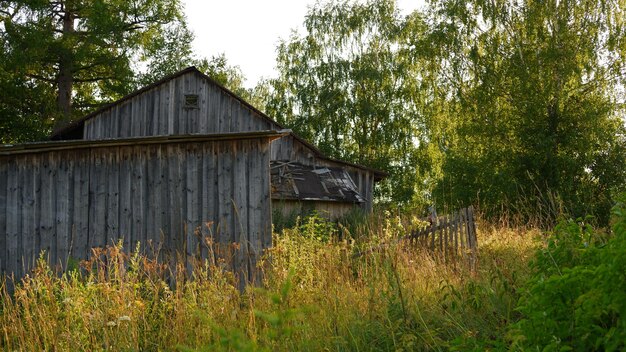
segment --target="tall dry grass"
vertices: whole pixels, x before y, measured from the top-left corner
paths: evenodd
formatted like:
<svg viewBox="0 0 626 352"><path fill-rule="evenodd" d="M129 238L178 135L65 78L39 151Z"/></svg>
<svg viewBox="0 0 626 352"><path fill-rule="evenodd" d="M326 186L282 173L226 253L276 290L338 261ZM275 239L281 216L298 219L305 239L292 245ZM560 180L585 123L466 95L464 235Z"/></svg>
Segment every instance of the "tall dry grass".
<svg viewBox="0 0 626 352"><path fill-rule="evenodd" d="M172 270L136 253L127 256L118 245L103 249L81 268L60 277L52 273L42 259L36 270L18 284L12 296L4 288L0 298L0 350L54 350L58 351L131 350L338 350L372 351L377 350L428 350L497 348L502 341L506 322L516 318L515 305L519 296L518 291L528 275L527 263L539 242L535 230L516 231L479 222L478 238L480 249L478 270L472 273L463 262L445 263L423 250L392 240L402 234L407 225L396 217L388 216L363 226L370 232L357 235L345 227L339 237L331 225L319 220L274 235L274 247L269 250L261 264L264 276L263 288L250 287L240 293L235 277L214 264L202 263L195 266L191 277L187 276L185 268ZM378 250L358 258L352 256L357 250L376 245ZM177 273L174 288L166 282L167 273Z"/></svg>

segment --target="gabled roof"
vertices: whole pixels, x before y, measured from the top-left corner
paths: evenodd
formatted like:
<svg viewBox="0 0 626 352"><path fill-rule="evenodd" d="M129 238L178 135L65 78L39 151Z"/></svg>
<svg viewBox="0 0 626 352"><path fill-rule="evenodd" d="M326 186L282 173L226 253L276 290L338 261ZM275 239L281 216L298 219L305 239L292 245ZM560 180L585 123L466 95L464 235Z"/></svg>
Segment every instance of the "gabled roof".
<svg viewBox="0 0 626 352"><path fill-rule="evenodd" d="M283 130L286 128L277 122L233 92L216 81L193 66L191 66L182 70L167 76L151 84L133 92L71 123L67 126L56 131L50 136L50 140L76 139L82 132L85 122L93 118L111 108L121 104L130 99L165 83L188 73L192 73L198 75L220 89L225 93L229 95L275 126L277 130ZM317 158L329 161L344 164L356 168L372 172L377 180L379 180L387 176L386 172L372 168L329 157L325 155L315 146L292 132L291 136L311 150Z"/></svg>

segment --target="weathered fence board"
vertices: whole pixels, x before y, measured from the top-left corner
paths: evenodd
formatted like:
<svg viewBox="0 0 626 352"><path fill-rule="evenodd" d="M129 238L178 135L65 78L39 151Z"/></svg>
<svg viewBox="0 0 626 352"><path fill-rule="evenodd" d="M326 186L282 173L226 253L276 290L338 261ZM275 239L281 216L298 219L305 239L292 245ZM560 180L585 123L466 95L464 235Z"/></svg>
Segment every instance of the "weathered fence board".
<svg viewBox="0 0 626 352"><path fill-rule="evenodd" d="M412 231L407 238L421 244L426 243L430 243L429 249L446 260L453 261L460 257L467 260L471 268L476 268L478 246L476 236L476 230L473 207L470 206L450 215L441 216L434 220L430 226L421 230Z"/></svg>
<svg viewBox="0 0 626 352"><path fill-rule="evenodd" d="M403 241L408 240L420 247L425 248L446 261L456 261L460 258L465 261L465 259L472 270L476 269L477 261L478 245L476 237L476 230L473 207L470 206L450 215L442 216L432 220L432 225L420 230L415 230L396 241ZM354 257L359 257L372 252L388 244L384 244L355 254Z"/></svg>

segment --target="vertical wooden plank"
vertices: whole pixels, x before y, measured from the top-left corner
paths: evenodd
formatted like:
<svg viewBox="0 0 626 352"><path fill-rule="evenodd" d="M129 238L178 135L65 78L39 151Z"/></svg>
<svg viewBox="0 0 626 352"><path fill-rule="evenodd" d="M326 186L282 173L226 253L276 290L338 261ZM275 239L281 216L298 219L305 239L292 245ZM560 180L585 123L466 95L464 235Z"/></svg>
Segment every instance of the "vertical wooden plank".
<svg viewBox="0 0 626 352"><path fill-rule="evenodd" d="M131 185L131 197L132 211L131 209L132 227L130 249L134 250L139 242L141 248L145 248L146 244L145 227L145 216L144 212L147 206L146 201L146 187L144 178L146 159L144 148L140 146L132 147L132 163L131 168L132 172Z"/></svg>
<svg viewBox="0 0 626 352"><path fill-rule="evenodd" d="M85 126L87 126L89 131L90 131L89 136L90 139L95 139L99 138L97 126L97 119L91 119L87 121L89 124Z"/></svg>
<svg viewBox="0 0 626 352"><path fill-rule="evenodd" d="M117 112L117 118L120 122L120 132L119 137L121 138L130 136L131 128L131 113L127 110L129 110L129 104L125 103L121 103L123 104L116 108Z"/></svg>
<svg viewBox="0 0 626 352"><path fill-rule="evenodd" d="M262 150L256 147L263 147L263 144L259 143L256 140L251 143L251 149L247 152L248 176L248 198L249 236L248 240L250 244L249 253L249 266L251 273L251 281L257 281L261 279L257 274L256 266L265 244L263 240L264 233L262 204L264 175L263 162L261 155ZM267 176L269 178L269 171Z"/></svg>
<svg viewBox="0 0 626 352"><path fill-rule="evenodd" d="M130 135L134 137L142 135L140 131L142 123L141 112L140 108L141 100L139 97L135 97L125 103L129 106L130 113L131 125Z"/></svg>
<svg viewBox="0 0 626 352"><path fill-rule="evenodd" d="M220 120L220 132L232 132L231 125L232 120L231 117L231 110L232 106L229 95L222 93L220 99L220 108L219 112Z"/></svg>
<svg viewBox="0 0 626 352"><path fill-rule="evenodd" d="M167 135L175 134L175 130L174 121L176 117L175 112L175 85L173 81L170 81L165 84L168 91L166 100L167 102Z"/></svg>
<svg viewBox="0 0 626 352"><path fill-rule="evenodd" d="M148 225L148 245L154 250L158 249L161 241L161 233L163 226L163 219L169 215L165 212L164 201L168 200L164 196L163 185L165 181L165 175L162 162L162 146L150 146L149 170L148 177L149 184L148 189L148 218L145 220Z"/></svg>
<svg viewBox="0 0 626 352"><path fill-rule="evenodd" d="M199 214L201 225L199 244L201 250L200 254L202 259L206 259L208 256L208 249L206 246L206 238L210 235L212 216L210 209L210 189L213 185L212 181L212 177L210 177L210 171L212 168L210 164L210 152L211 154L210 144L205 143L201 145L200 154L201 152L201 159L199 166L201 169L201 174L199 178L200 206L200 212Z"/></svg>
<svg viewBox="0 0 626 352"><path fill-rule="evenodd" d="M90 125L91 125L91 120L87 120L84 122L83 133L84 133L83 138L86 139L92 139L92 129Z"/></svg>
<svg viewBox="0 0 626 352"><path fill-rule="evenodd" d="M216 127L217 125L215 117L214 99L214 89L212 84L207 82L203 82L206 98L206 106L205 111L202 118L206 121L206 133L214 133L217 131Z"/></svg>
<svg viewBox="0 0 626 352"><path fill-rule="evenodd" d="M198 133L205 134L210 133L208 127L208 112L209 96L207 90L207 82L203 79L196 78L196 82L197 92L199 99L198 124L197 128Z"/></svg>
<svg viewBox="0 0 626 352"><path fill-rule="evenodd" d="M182 215L181 194L182 196L181 177L181 168L180 161L182 156L178 145L168 145L168 198L169 200L170 224L168 231L168 248L171 252L171 254L175 256L176 252L180 252L182 243L181 236L183 232Z"/></svg>
<svg viewBox="0 0 626 352"><path fill-rule="evenodd" d="M261 164L258 169L261 188L260 187L261 199L260 203L261 207L261 239L262 249L266 249L272 246L272 232L271 228L272 224L271 201L271 192L269 176L270 159L269 140L267 139L256 140L257 147L261 154L260 157Z"/></svg>
<svg viewBox="0 0 626 352"><path fill-rule="evenodd" d="M160 102L160 91L158 88L154 88L150 91L151 99L151 103L150 101L151 106L148 117L151 121L151 135L153 136L160 135L159 130L161 122L162 117L159 110Z"/></svg>
<svg viewBox="0 0 626 352"><path fill-rule="evenodd" d="M114 109L109 109L106 113L110 122L110 130L109 134L108 134L110 138L117 138L119 135L119 127L120 121L119 117L115 114L113 113Z"/></svg>
<svg viewBox="0 0 626 352"><path fill-rule="evenodd" d="M185 149L185 156L184 156L186 164L185 171L185 180L184 199L186 204L185 209L185 221L186 233L185 239L186 249L185 247L187 261L196 259L196 249L198 244L197 237L195 234L199 225L197 209L198 211L198 170L197 157L198 149L191 145L187 145Z"/></svg>
<svg viewBox="0 0 626 352"><path fill-rule="evenodd" d="M465 262L466 256L466 223L465 225L466 218L464 209L460 209L459 212L459 240L461 255L462 258Z"/></svg>
<svg viewBox="0 0 626 352"><path fill-rule="evenodd" d="M118 149L119 157L119 166L118 189L119 193L118 202L118 230L119 234L123 239L123 247L130 251L133 250L131 238L133 234L132 209L133 206L132 201L132 165L134 161L132 157L132 147L121 147Z"/></svg>
<svg viewBox="0 0 626 352"><path fill-rule="evenodd" d="M242 108L241 103L234 98L229 96L228 101L231 108L231 118L230 116L231 124L231 132L237 132L242 131L242 120L241 122L242 116L242 111L241 113Z"/></svg>
<svg viewBox="0 0 626 352"><path fill-rule="evenodd" d="M7 190L8 182L7 168L9 161L9 157L4 157L0 156L0 273L3 273L7 271L7 262L8 258L6 253L7 243L7 230L6 226L7 222L7 211L8 205Z"/></svg>
<svg viewBox="0 0 626 352"><path fill-rule="evenodd" d="M105 157L103 154L107 153L107 150L101 149L92 149L90 155L90 178L89 187L90 191L89 214L89 226L88 245L87 249L89 254L92 248L100 247L104 247L106 243L106 231L105 227L106 205L106 177L107 167Z"/></svg>
<svg viewBox="0 0 626 352"><path fill-rule="evenodd" d="M232 154L228 153L232 146L232 141L226 141L219 143L218 162L218 184L219 222L219 230L218 238L221 246L228 249L234 241L233 230L233 202L232 198L233 180L232 163L233 165Z"/></svg>
<svg viewBox="0 0 626 352"><path fill-rule="evenodd" d="M117 244L120 237L120 230L119 226L120 222L119 216L120 202L120 192L119 188L120 174L120 147L110 148L110 152L106 155L107 165L107 172L105 176L107 185L106 200L106 207L105 222L106 244L108 245ZM130 248L123 247L126 250L130 250Z"/></svg>
<svg viewBox="0 0 626 352"><path fill-rule="evenodd" d="M204 176L203 164L204 154L204 143L195 146L194 153L196 168L195 192L194 207L195 224L194 235L195 246L194 249L194 254L200 261L202 258L202 239L204 223L203 220L204 216L203 215L204 207L203 209L204 194L203 190L204 184L203 176Z"/></svg>
<svg viewBox="0 0 626 352"><path fill-rule="evenodd" d="M127 102L130 108L131 128L131 136L135 137L141 135L141 131L140 133L142 123L141 110L141 99L138 97L136 97L131 99L131 100Z"/></svg>
<svg viewBox="0 0 626 352"><path fill-rule="evenodd" d="M150 169L150 164L153 146L148 145L140 147L141 160L141 185L142 195L141 218L141 239L144 249L148 249L148 243L152 235L150 232L151 225L148 221L150 209L153 205L153 202L155 198L155 194L152 194L153 190L150 186L151 178L149 177Z"/></svg>
<svg viewBox="0 0 626 352"><path fill-rule="evenodd" d="M212 224L210 229L211 231L212 243L214 243L214 249L217 245L219 248L219 226L220 214L219 191L218 174L219 176L219 142L213 142L210 146L209 155L207 160L210 164L210 168L207 171L210 177L209 191L208 195L210 220Z"/></svg>
<svg viewBox="0 0 626 352"><path fill-rule="evenodd" d="M70 256L77 259L84 259L88 258L89 209L90 197L89 181L90 173L90 152L86 150L76 152L76 160L74 170L74 180L73 184L75 197L73 199L74 216L73 223Z"/></svg>
<svg viewBox="0 0 626 352"><path fill-rule="evenodd" d="M17 246L18 238L18 223L19 219L18 216L19 212L17 208L19 204L18 181L18 177L17 162L13 156L8 160L7 167L7 198L6 221L6 262L5 262L7 273L14 273L18 278L21 273L17 271L20 266L20 260L18 256Z"/></svg>
<svg viewBox="0 0 626 352"><path fill-rule="evenodd" d="M174 94L171 101L174 103L174 113L172 116L174 126L173 130L175 134L181 134L185 133L181 130L181 126L184 122L184 111L182 102L183 96L183 81L184 77L179 77L171 81L174 87Z"/></svg>
<svg viewBox="0 0 626 352"><path fill-rule="evenodd" d="M55 220L56 204L55 200L57 196L55 184L56 168L54 156L50 155L42 154L41 159L41 166L41 214L39 227L41 238L41 246L38 250L44 250L50 263L54 264L56 261L56 247Z"/></svg>
<svg viewBox="0 0 626 352"><path fill-rule="evenodd" d="M21 228L19 231L19 235L21 242L18 251L22 257L21 265L23 266L24 272L28 272L34 265L36 254L34 236L34 220L36 203L34 198L35 176L38 170L37 166L38 156L34 155L22 155L17 157L18 163L18 186L20 190L21 198L18 198L19 220L21 223Z"/></svg>
<svg viewBox="0 0 626 352"><path fill-rule="evenodd" d="M143 117L145 122L144 131L144 136L154 136L154 125L157 124L156 117L154 114L154 98L153 89L143 94L144 95L143 100L144 98L143 111Z"/></svg>
<svg viewBox="0 0 626 352"><path fill-rule="evenodd" d="M158 135L164 135L168 134L169 122L168 123L169 118L168 111L169 113L168 106L168 96L169 88L167 84L165 84L158 87L158 92L159 102L158 114L159 122Z"/></svg>
<svg viewBox="0 0 626 352"><path fill-rule="evenodd" d="M474 220L474 213L473 206L469 206L467 210L468 210L468 229L470 234L469 239L470 239L471 257L471 261L470 266L472 270L476 270L477 262L478 249L477 245L477 241L476 228Z"/></svg>
<svg viewBox="0 0 626 352"><path fill-rule="evenodd" d="M434 218L431 226L430 235L430 249L434 254L435 250L435 233L436 233L435 229L438 224L437 222L437 218Z"/></svg>
<svg viewBox="0 0 626 352"><path fill-rule="evenodd" d="M176 89L177 95L176 97L178 106L177 109L178 115L177 113L178 130L177 134L187 134L187 126L190 120L191 114L191 109L184 108L184 96L189 93L188 89L189 79L189 75L187 74L176 79Z"/></svg>
<svg viewBox="0 0 626 352"><path fill-rule="evenodd" d="M67 268L67 260L70 249L71 225L70 202L73 196L73 187L70 186L73 164L75 156L72 151L67 153L53 153L58 155L56 187L57 188L55 226L56 226L55 232L57 237L57 243L56 247L57 253L55 266L58 265L63 270Z"/></svg>
<svg viewBox="0 0 626 352"><path fill-rule="evenodd" d="M214 132L219 133L224 131L221 124L221 114L220 114L222 107L222 100L223 94L218 90L216 86L212 84L211 105L211 115L212 123L214 127Z"/></svg>
<svg viewBox="0 0 626 352"><path fill-rule="evenodd" d="M241 140L235 142L235 148L231 149L232 156L234 159L233 171L234 175L234 208L235 212L234 217L235 222L234 226L235 242L239 244L236 260L240 275L240 288L244 289L244 284L250 281L250 257L252 244L249 237L248 208L249 199L248 196L249 191L248 187L249 183L248 179L249 171L247 167L247 161L250 149L249 144L252 143L248 140Z"/></svg>

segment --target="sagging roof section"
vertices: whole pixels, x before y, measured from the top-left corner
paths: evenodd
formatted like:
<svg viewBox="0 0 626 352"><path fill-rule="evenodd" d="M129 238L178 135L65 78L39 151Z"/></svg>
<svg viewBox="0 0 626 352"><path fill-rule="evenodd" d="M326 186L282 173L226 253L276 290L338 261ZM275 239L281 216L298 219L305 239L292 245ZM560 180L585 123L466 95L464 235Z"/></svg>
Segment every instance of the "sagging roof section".
<svg viewBox="0 0 626 352"><path fill-rule="evenodd" d="M271 161L271 171L272 199L307 201L329 201L351 203L362 203L366 200L358 193L357 188L353 180L345 170L341 168L309 166L290 161Z"/></svg>

